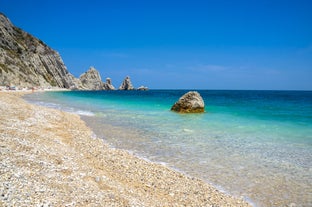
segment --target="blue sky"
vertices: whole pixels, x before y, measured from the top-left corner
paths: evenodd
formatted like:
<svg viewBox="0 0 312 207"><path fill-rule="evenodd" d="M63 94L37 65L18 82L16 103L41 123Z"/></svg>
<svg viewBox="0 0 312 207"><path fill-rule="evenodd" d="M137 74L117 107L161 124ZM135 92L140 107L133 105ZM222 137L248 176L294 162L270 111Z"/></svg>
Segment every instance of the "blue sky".
<svg viewBox="0 0 312 207"><path fill-rule="evenodd" d="M106 77L111 77L114 85L118 88L124 76L129 75L135 87L142 85L155 89L258 89L312 90L312 1L296 0L247 0L227 1L223 0L161 1L140 1L132 0L126 1L116 0L112 1L98 0L66 0L0 0L0 10L17 26L39 38L60 53L69 71L77 77L91 66L99 70L104 81Z"/></svg>

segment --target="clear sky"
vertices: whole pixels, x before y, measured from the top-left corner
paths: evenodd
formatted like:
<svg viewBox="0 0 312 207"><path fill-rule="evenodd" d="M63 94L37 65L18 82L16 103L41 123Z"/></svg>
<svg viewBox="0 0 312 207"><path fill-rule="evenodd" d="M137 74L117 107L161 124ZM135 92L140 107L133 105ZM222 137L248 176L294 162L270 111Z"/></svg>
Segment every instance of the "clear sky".
<svg viewBox="0 0 312 207"><path fill-rule="evenodd" d="M178 1L162 0L150 1L120 0L0 0L0 10L17 26L39 38L60 53L69 71L77 77L91 66L99 70L104 81L106 77L111 77L113 83L117 88L126 75L130 76L135 87L142 85L155 89L259 89L312 90L312 1L308 0L201 0Z"/></svg>

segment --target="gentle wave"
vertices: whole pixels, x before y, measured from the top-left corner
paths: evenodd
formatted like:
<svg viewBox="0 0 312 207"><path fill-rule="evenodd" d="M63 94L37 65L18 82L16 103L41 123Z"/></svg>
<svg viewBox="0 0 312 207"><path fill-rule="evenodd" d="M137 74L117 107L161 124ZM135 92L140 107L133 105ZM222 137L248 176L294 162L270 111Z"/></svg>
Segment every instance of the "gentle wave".
<svg viewBox="0 0 312 207"><path fill-rule="evenodd" d="M96 116L94 115L96 114L91 111L82 110L70 107L66 107L60 104L56 103L47 102L39 101L30 101L30 103L34 103L33 104L42 106L46 107L60 110L75 114L81 115L84 116Z"/></svg>
<svg viewBox="0 0 312 207"><path fill-rule="evenodd" d="M92 112L90 111L86 111L78 110L73 113L75 113L79 115L88 116L94 116L96 115Z"/></svg>

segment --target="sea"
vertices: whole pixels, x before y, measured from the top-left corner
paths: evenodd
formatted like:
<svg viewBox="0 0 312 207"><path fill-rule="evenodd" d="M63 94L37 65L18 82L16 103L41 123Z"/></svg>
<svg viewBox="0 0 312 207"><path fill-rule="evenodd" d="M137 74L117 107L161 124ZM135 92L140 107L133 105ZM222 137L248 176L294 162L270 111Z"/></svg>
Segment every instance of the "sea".
<svg viewBox="0 0 312 207"><path fill-rule="evenodd" d="M168 90L124 91L68 91L37 93L29 94L23 98L32 103L58 109L72 113L79 114L96 135L112 147L126 150L135 155L153 162L156 162L191 176L199 178L212 185L221 191L245 200L256 206L312 206L312 91L279 91L227 90L197 90L203 98L205 103L205 112L200 114L179 114L170 110L171 106L184 94L191 90Z"/></svg>

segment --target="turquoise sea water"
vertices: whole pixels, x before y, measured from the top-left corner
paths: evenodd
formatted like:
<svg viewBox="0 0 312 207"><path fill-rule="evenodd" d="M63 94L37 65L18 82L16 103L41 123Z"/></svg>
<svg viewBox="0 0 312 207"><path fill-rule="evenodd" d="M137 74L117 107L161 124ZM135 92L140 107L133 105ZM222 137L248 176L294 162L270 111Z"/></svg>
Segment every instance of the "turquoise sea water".
<svg viewBox="0 0 312 207"><path fill-rule="evenodd" d="M25 97L28 101L38 104L80 114L98 136L114 147L128 150L139 156L143 157L155 162L163 163L175 169L200 178L212 184L221 190L238 197L243 197L257 206L312 206L312 91L237 91L205 90L199 91L205 102L205 114L179 114L170 111L172 104L187 91L181 90L151 90L149 91L83 91L61 92L35 93Z"/></svg>

